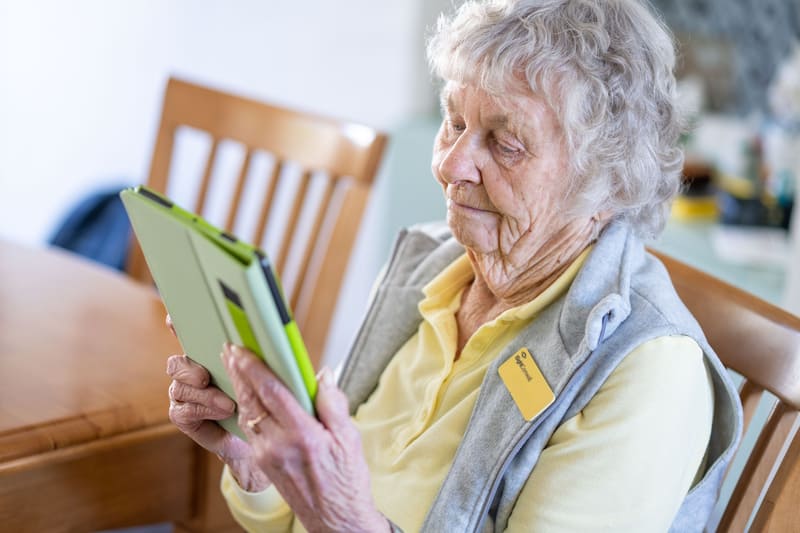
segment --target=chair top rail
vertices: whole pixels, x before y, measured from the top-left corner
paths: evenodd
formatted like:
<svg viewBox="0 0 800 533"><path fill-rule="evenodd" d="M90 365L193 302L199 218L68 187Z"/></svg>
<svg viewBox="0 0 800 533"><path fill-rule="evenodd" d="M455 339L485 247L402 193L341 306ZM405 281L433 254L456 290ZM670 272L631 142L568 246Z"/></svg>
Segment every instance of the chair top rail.
<svg viewBox="0 0 800 533"><path fill-rule="evenodd" d="M359 181L370 181L378 164L381 150L374 151L370 149L376 142L383 147L387 137L367 126L359 124L281 108L246 98L222 93L173 78L169 80L163 108L163 120L172 127L187 126L208 132L216 137L237 141L249 147L269 152L279 159L293 161L308 169L323 170L335 175L350 176ZM328 161L326 167L319 167L319 161Z"/></svg>
<svg viewBox="0 0 800 533"><path fill-rule="evenodd" d="M701 324L710 344L726 366L745 376L755 384L773 393L783 402L795 409L800 411L800 318L755 296L660 253L650 251L663 262L669 272L677 292L688 308Z"/></svg>

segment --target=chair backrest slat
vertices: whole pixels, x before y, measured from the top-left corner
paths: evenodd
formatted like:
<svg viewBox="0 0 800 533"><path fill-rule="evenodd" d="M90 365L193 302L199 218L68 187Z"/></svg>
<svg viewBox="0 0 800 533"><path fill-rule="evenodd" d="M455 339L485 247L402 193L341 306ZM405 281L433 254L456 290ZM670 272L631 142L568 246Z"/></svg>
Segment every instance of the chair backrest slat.
<svg viewBox="0 0 800 533"><path fill-rule="evenodd" d="M751 526L751 531L768 531L781 532L796 531L800 522L800 468L800 437L797 433L800 429L800 416L794 413L793 423L788 435L789 445L782 459L782 464L788 467L778 469L774 473L774 478L770 484Z"/></svg>
<svg viewBox="0 0 800 533"><path fill-rule="evenodd" d="M249 171L253 150L248 148L241 166L237 180L235 189L231 204L229 208L225 226L226 231L233 232L242 197Z"/></svg>
<svg viewBox="0 0 800 533"><path fill-rule="evenodd" d="M306 282L302 284L301 292L297 299L295 316L298 324L313 324L331 315L336 306L338 292L343 278L334 274L345 268L349 251L353 245L354 240L352 236L358 231L360 216L366 205L369 188L365 183L355 180L337 180L330 204L331 221L324 224L318 239L319 245L312 255L306 274ZM307 328L302 332L308 345L317 345L325 342L320 328ZM334 252L345 247L347 254Z"/></svg>
<svg viewBox="0 0 800 533"><path fill-rule="evenodd" d="M280 161L275 161L267 186L268 187L257 219L255 235L252 242L259 246L263 242L269 216L272 210L273 203L279 180L283 166Z"/></svg>
<svg viewBox="0 0 800 533"><path fill-rule="evenodd" d="M287 260L292 247L295 242L295 237L298 227L298 223L302 209L305 204L308 191L311 179L311 171L305 170L300 177L298 189L296 190L290 213L286 223L283 236L280 250L276 262L278 271L284 277Z"/></svg>
<svg viewBox="0 0 800 533"><path fill-rule="evenodd" d="M219 179L215 170L221 143L229 140L244 146L245 156L237 175L230 204L224 217L224 228L229 231L239 226L245 192L249 189L250 172L257 151L274 156L274 163L264 196L259 203L252 238L241 236L259 246L276 233L268 230L282 211L277 209L277 192L293 174L285 172L289 165L299 165L300 181L280 235L277 256L272 258L279 275L284 273L290 255L299 250L299 264L294 273L290 302L296 303L295 316L315 365L323 354L329 327L349 256L386 141L386 136L366 126L281 108L170 78L166 91L148 185L166 193L176 133L183 126L209 133L212 139L193 210L204 216L212 183ZM131 276L144 281L150 279L138 246L134 246L127 269ZM341 196L346 209L331 218L326 215L341 183L350 181L359 185ZM315 204L309 200L310 183L316 174L329 176L322 193L322 201ZM310 231L300 231L299 224L310 219ZM313 207L318 210L306 216L304 211Z"/></svg>
<svg viewBox="0 0 800 533"><path fill-rule="evenodd" d="M214 137L210 146L199 188L196 199L194 209L195 213L202 215L204 212L213 171L219 149L219 138Z"/></svg>
<svg viewBox="0 0 800 533"><path fill-rule="evenodd" d="M740 389L739 394L743 409L743 415L745 432L749 428L752 418L758 407L763 396L764 389L754 384L745 378Z"/></svg>
<svg viewBox="0 0 800 533"><path fill-rule="evenodd" d="M735 487L728 504L728 508L720 521L719 528L723 531L744 531L766 487L788 435L787 420L793 413L791 408L781 403L776 403L759 435Z"/></svg>
<svg viewBox="0 0 800 533"><path fill-rule="evenodd" d="M313 222L305 245L303 248L303 253L297 268L297 275L299 279L304 279L307 273L312 253L316 247L322 225L328 211L334 191L335 179L325 179L324 188L321 199L317 206L315 218ZM291 293L291 306L295 308L298 302L301 286L296 283Z"/></svg>

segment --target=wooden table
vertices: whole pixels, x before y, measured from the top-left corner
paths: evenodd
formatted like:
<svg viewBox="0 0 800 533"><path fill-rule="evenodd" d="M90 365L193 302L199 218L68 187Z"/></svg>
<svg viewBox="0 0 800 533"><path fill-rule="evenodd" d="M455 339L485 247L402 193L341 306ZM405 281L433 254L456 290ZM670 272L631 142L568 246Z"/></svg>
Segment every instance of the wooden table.
<svg viewBox="0 0 800 533"><path fill-rule="evenodd" d="M164 309L153 288L134 283L123 275L60 251L27 248L0 240L0 531L86 531L168 521L179 522L193 518L204 503L197 500L198 454L192 442L177 431L169 422L165 357L181 350L164 325Z"/></svg>

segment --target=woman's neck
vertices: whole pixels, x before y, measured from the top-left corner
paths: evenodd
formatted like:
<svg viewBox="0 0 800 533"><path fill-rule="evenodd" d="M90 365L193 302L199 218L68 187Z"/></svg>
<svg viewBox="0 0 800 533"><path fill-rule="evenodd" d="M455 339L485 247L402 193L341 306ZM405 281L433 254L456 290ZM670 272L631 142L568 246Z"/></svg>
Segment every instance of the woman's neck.
<svg viewBox="0 0 800 533"><path fill-rule="evenodd" d="M472 251L467 250L475 275L473 281L466 287L462 295L460 307L456 314L458 329L458 337L455 358L458 359L463 348L469 339L481 325L495 319L506 310L531 301L539 295L561 276L585 248L595 240L598 232L598 224L592 220L589 224L567 226L545 241L541 247L532 251L527 265L504 265L498 256L477 254Z"/></svg>
<svg viewBox="0 0 800 533"><path fill-rule="evenodd" d="M540 244L532 244L528 253L524 254L526 259L522 263L513 264L499 253L480 254L467 250L476 277L461 299L474 299L487 309L500 309L498 315L503 311L530 301L539 295L557 279L588 245L596 239L598 231L596 222L592 220L570 223L542 240Z"/></svg>

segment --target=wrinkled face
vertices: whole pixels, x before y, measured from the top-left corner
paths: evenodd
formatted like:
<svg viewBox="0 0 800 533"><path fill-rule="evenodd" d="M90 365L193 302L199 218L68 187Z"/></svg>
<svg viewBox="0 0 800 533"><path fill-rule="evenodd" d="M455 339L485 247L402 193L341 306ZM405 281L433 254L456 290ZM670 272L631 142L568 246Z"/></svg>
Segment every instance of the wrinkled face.
<svg viewBox="0 0 800 533"><path fill-rule="evenodd" d="M444 189L447 202L447 219L456 239L475 252L487 254L499 252L505 255L524 243L541 242L569 222L564 216L567 162L562 133L553 111L540 99L531 94L512 93L499 98L473 86L448 82L442 93L444 119L435 141L432 162L433 173Z"/></svg>

